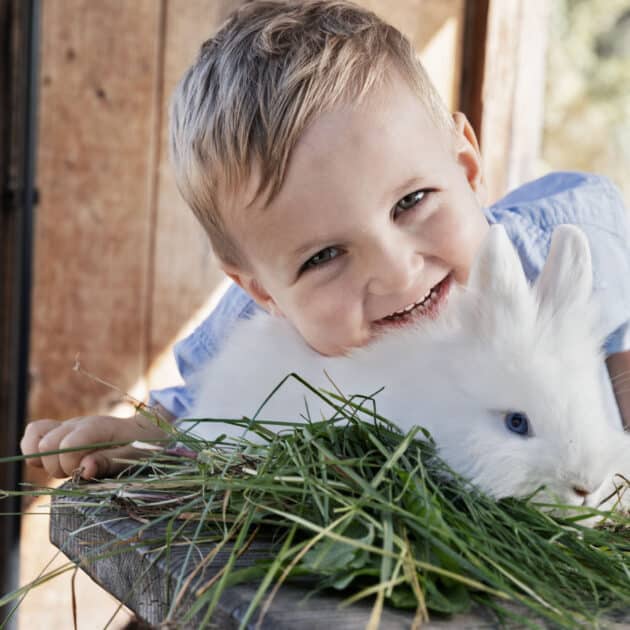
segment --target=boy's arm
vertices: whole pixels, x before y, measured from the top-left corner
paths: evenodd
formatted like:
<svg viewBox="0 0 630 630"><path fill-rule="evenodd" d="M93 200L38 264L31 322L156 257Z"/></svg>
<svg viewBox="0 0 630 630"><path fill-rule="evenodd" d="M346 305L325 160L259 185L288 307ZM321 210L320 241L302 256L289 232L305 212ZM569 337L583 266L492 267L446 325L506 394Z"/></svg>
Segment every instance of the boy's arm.
<svg viewBox="0 0 630 630"><path fill-rule="evenodd" d="M607 367L624 427L626 430L630 431L630 350L611 354L606 360Z"/></svg>

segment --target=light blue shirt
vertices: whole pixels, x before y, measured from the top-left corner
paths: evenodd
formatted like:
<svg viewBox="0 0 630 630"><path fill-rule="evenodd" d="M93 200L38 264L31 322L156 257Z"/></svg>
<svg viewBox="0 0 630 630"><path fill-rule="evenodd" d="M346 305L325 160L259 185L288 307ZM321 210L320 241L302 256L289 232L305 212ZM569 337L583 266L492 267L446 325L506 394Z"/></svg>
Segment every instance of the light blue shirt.
<svg viewBox="0 0 630 630"><path fill-rule="evenodd" d="M520 187L484 211L489 223L502 223L519 254L528 280L533 281L538 275L548 254L552 231L559 224L575 224L583 230L589 240L593 262L593 293L601 311L602 334L607 336L604 348L606 355L630 349L630 239L627 214L620 193L608 179L599 176L576 173L553 173ZM175 345L174 353L184 385L151 391L150 403L159 403L177 417L185 417L192 404L194 393L187 384L198 369L218 352L233 326L239 319L250 317L260 309L247 294L237 286L233 284L210 315L192 334ZM615 423L621 423L604 368L601 376L605 379Z"/></svg>

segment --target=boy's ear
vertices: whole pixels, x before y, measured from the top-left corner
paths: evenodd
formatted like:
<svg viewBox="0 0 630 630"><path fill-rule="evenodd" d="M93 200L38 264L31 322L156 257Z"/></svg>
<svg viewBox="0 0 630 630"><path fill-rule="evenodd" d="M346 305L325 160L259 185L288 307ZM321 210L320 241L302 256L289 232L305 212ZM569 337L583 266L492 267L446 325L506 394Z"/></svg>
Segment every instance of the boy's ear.
<svg viewBox="0 0 630 630"><path fill-rule="evenodd" d="M457 161L465 168L467 179L472 189L476 194L481 205L484 205L486 198L486 190L483 174L481 154L478 141L474 129L463 112L454 112L452 116L455 128L455 149Z"/></svg>
<svg viewBox="0 0 630 630"><path fill-rule="evenodd" d="M223 272L252 297L257 304L272 315L282 316L282 313L271 296L251 273L237 267L225 264L221 265Z"/></svg>

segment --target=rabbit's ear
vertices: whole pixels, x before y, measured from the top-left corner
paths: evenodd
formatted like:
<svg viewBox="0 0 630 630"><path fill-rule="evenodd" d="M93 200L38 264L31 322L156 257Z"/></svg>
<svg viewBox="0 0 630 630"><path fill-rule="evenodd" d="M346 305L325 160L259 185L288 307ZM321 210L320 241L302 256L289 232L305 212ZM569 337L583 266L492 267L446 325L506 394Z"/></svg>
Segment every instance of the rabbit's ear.
<svg viewBox="0 0 630 630"><path fill-rule="evenodd" d="M472 267L467 286L494 301L502 301L506 299L517 306L522 302L530 299L530 288L524 273L520 259L503 226L499 224L491 226Z"/></svg>
<svg viewBox="0 0 630 630"><path fill-rule="evenodd" d="M582 308L586 306L590 298L592 290L592 264L588 240L580 229L571 225L561 225L554 230L549 253L542 271L536 283L535 288L541 309L545 309L555 320L556 315L561 315L575 308Z"/></svg>

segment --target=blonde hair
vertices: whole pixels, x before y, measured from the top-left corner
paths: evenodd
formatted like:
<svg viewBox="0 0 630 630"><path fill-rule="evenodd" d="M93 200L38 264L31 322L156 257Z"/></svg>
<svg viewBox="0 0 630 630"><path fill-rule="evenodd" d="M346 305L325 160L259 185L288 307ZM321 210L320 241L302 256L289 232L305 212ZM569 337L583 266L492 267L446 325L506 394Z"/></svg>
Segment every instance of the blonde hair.
<svg viewBox="0 0 630 630"><path fill-rule="evenodd" d="M341 104L358 104L374 87L383 83L391 70L397 71L419 95L436 124L451 128L451 117L418 59L411 43L399 31L370 12L344 0L265 0L246 4L233 13L214 36L203 44L197 59L176 88L171 105L171 154L179 190L208 234L215 253L224 263L241 266L246 262L220 211L220 200L238 191L251 176L255 166L261 178L257 195L265 194L265 204L272 200L282 187L292 151L302 134L317 116Z"/></svg>

